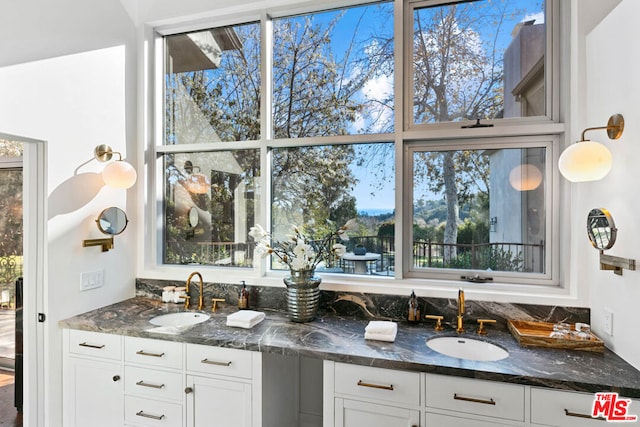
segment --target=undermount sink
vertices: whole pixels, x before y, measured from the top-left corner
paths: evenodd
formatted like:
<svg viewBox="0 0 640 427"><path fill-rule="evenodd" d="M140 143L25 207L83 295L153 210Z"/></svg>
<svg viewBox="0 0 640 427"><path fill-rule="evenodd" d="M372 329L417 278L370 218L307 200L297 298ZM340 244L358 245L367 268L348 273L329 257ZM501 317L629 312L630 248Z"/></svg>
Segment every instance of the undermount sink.
<svg viewBox="0 0 640 427"><path fill-rule="evenodd" d="M209 314L190 312L176 312L178 313L173 313L156 316L149 320L150 323L157 326L189 326L204 322L210 318Z"/></svg>
<svg viewBox="0 0 640 427"><path fill-rule="evenodd" d="M484 341L470 338L450 336L448 337L440 337L429 339L426 343L428 347L437 352L445 355L462 359L478 361L494 361L501 360L509 356L508 352L502 348L494 344Z"/></svg>

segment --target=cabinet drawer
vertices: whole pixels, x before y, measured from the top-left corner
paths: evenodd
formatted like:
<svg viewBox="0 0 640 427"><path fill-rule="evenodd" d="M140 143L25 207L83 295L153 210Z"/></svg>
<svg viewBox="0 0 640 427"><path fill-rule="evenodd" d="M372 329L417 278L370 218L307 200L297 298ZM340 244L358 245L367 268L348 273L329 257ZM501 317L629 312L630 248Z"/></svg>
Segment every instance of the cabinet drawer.
<svg viewBox="0 0 640 427"><path fill-rule="evenodd" d="M73 354L78 354L85 355L113 360L122 360L122 336L89 331L75 330L69 330L69 352Z"/></svg>
<svg viewBox="0 0 640 427"><path fill-rule="evenodd" d="M130 366L125 366L125 392L128 394L143 397L181 401L184 393L183 374L176 372L172 372L162 371L146 368Z"/></svg>
<svg viewBox="0 0 640 427"><path fill-rule="evenodd" d="M405 406L415 406L420 404L420 377L419 373L338 363L335 363L335 392L360 397L399 403Z"/></svg>
<svg viewBox="0 0 640 427"><path fill-rule="evenodd" d="M519 421L524 421L524 401L525 387L521 385L510 384L450 376L427 374L426 381L426 407L445 409L463 413L474 414Z"/></svg>
<svg viewBox="0 0 640 427"><path fill-rule="evenodd" d="M595 394L556 390L532 387L531 392L531 422L537 424L552 426L582 427L587 426L601 426L605 424L604 420L591 418L591 416ZM634 400L629 407L629 415L640 415L640 402ZM624 424L636 426L640 425L640 421L634 423L630 422Z"/></svg>
<svg viewBox="0 0 640 427"><path fill-rule="evenodd" d="M449 427L458 427L462 426L467 427L490 427L501 426L499 427L510 426L515 427L522 426L522 423L518 424L503 424L503 423L508 423L508 421L502 421L498 423L493 420L489 421L463 418L431 413L426 413L426 426Z"/></svg>
<svg viewBox="0 0 640 427"><path fill-rule="evenodd" d="M208 346L195 344L187 344L187 359L186 363L188 371L193 371L202 373L228 376L248 379L252 378L252 353L250 351Z"/></svg>
<svg viewBox="0 0 640 427"><path fill-rule="evenodd" d="M125 337L124 343L125 351L125 362L134 363L151 366L182 369L183 363L183 344L176 342L134 337Z"/></svg>
<svg viewBox="0 0 640 427"><path fill-rule="evenodd" d="M183 426L183 414L182 405L158 401L132 396L125 396L125 422L128 424L148 426L179 427Z"/></svg>

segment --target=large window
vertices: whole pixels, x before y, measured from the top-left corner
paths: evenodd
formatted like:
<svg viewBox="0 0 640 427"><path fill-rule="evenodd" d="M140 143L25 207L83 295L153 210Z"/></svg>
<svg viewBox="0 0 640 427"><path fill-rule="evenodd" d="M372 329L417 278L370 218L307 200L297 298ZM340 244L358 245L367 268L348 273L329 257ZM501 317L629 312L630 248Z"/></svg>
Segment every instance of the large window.
<svg viewBox="0 0 640 427"><path fill-rule="evenodd" d="M326 273L365 275L373 280L429 278L460 280L461 276L511 283L558 284L558 241L551 238L557 228L557 173L552 169L554 153L558 153L558 96L558 53L557 18L559 3L555 0L483 0L455 1L433 0L394 0L351 5L287 14L284 9L254 10L255 22L244 22L235 15L223 17L223 25L163 35L163 77L162 136L154 148L163 181L159 263L166 264L198 263L216 268L245 267L244 273L266 274L284 269L274 258L257 266L248 229L257 222L280 240L296 225L314 240L354 218L357 224L347 245L347 256L327 260L318 268ZM365 253L366 260L354 258L355 251Z"/></svg>

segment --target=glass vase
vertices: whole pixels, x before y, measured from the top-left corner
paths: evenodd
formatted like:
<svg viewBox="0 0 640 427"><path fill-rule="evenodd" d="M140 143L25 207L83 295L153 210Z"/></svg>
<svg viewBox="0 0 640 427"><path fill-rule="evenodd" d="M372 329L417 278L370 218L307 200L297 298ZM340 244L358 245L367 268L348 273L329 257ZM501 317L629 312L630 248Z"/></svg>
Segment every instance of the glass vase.
<svg viewBox="0 0 640 427"><path fill-rule="evenodd" d="M315 270L291 270L290 275L283 278L287 289L287 302L289 317L293 322L307 322L311 321L315 318L319 304L320 296L319 286L322 278L315 276Z"/></svg>

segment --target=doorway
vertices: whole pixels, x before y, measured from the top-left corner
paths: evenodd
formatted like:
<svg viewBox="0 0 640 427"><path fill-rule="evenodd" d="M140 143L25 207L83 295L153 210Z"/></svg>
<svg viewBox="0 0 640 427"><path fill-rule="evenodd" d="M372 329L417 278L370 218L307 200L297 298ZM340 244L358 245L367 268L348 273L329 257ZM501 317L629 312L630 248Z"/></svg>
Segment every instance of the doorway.
<svg viewBox="0 0 640 427"><path fill-rule="evenodd" d="M0 402L0 425L22 426L23 385L22 302L23 244L23 142L14 140L0 138Z"/></svg>
<svg viewBox="0 0 640 427"><path fill-rule="evenodd" d="M22 218L18 226L14 219L13 225L7 235L2 234L2 219L0 215L0 235L4 239L13 241L14 247L21 246L22 255L13 256L15 265L10 265L6 272L8 276L13 268L14 275L22 275L22 280L15 281L24 283L23 292L16 291L15 283L9 289L9 304L0 308L16 319L22 319L22 338L14 339L14 360L6 364L5 372L10 372L0 379L0 388L3 382L16 382L15 374L20 367L19 359L15 359L15 353L24 349L23 376L22 380L23 388L18 394L22 397L22 414L15 406L15 386L11 386L14 395L0 398L0 417L0 426L19 426L26 425L33 427L44 426L46 416L44 397L45 383L44 372L46 347L44 338L46 330L44 323L39 323L37 313L45 313L44 293L45 289L46 247L46 145L44 141L2 133L0 133L0 165L9 170L13 170L13 179L19 176L22 183L14 192L20 194L22 204L8 204L10 197L6 197L8 203L4 203L4 190L0 187L0 210L13 210L17 218L17 212L22 211ZM8 413L9 419L5 420L2 415L6 407L13 411ZM22 148L18 152L9 150L17 146ZM3 256L1 241L0 243L0 263ZM17 239L21 239L21 245L15 244ZM5 246L5 253L9 253L9 246ZM3 282L10 279L0 277ZM0 167L0 176L4 173Z"/></svg>

